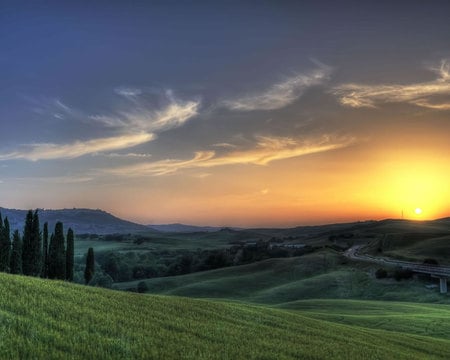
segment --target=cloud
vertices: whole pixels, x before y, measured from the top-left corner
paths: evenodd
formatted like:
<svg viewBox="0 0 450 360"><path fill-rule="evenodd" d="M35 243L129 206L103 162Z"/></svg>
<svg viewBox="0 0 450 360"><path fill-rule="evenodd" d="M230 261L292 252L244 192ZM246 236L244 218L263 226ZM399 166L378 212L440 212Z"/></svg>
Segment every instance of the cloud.
<svg viewBox="0 0 450 360"><path fill-rule="evenodd" d="M72 184L89 182L95 179L92 177L87 176L69 175L64 176L60 176L38 177L16 178L11 179L17 182L18 181L24 181L28 183L31 182L40 182L48 184L48 183L61 184Z"/></svg>
<svg viewBox="0 0 450 360"><path fill-rule="evenodd" d="M112 158L148 158L152 156L151 154L141 153L97 153L99 154L95 154L95 155L107 157Z"/></svg>
<svg viewBox="0 0 450 360"><path fill-rule="evenodd" d="M76 141L70 144L57 144L47 143L27 145L25 150L17 151L10 153L0 154L0 161L18 159L24 159L32 161L42 160L63 159L70 159L79 157L85 155L99 152L123 149L132 147L154 140L155 134L141 132L137 134L130 134L113 137L104 138L100 138L84 141Z"/></svg>
<svg viewBox="0 0 450 360"><path fill-rule="evenodd" d="M327 79L331 72L331 68L321 64L319 68L307 74L302 74L294 76L274 85L265 91L255 94L232 100L227 100L222 102L222 106L237 111L270 110L282 108L296 101L308 88L321 84Z"/></svg>
<svg viewBox="0 0 450 360"><path fill-rule="evenodd" d="M426 108L441 110L446 110L450 109L450 99L447 98L450 96L450 62L447 60L443 60L439 67L430 69L440 76L436 79L431 81L406 85L384 85L386 84L377 85L345 84L335 87L331 92L338 97L341 104L347 106L355 108L366 107L375 107L379 103L407 103Z"/></svg>
<svg viewBox="0 0 450 360"><path fill-rule="evenodd" d="M319 139L304 141L300 141L287 137L280 137L258 136L255 148L243 151L234 151L222 156L217 156L215 151L200 151L196 152L193 158L187 160L169 159L132 165L118 168L105 170L108 173L125 176L157 176L175 173L180 170L198 168L202 169L228 165L243 165L247 164L260 165L267 165L271 162L305 155L333 150L349 146L354 142L354 138L334 139L329 136L324 136Z"/></svg>
<svg viewBox="0 0 450 360"><path fill-rule="evenodd" d="M65 159L71 159L90 154L119 150L130 148L146 143L155 139L157 133L169 130L183 125L191 118L197 115L200 101L178 101L171 96L170 102L164 109L157 111L151 111L144 108L140 108L133 111L123 112L113 116L98 115L88 116L89 119L101 124L116 134L114 136L84 140L77 140L67 144L43 143L23 145L22 149L7 153L0 153L0 161L19 159L24 159L33 161L42 160ZM58 106L70 109L69 107L59 102Z"/></svg>
<svg viewBox="0 0 450 360"><path fill-rule="evenodd" d="M236 148L237 146L233 144L224 142L222 143L217 143L212 145L212 146L222 148Z"/></svg>
<svg viewBox="0 0 450 360"><path fill-rule="evenodd" d="M119 87L115 89L114 88L114 92L119 95L127 98L131 98L136 97L142 94L143 92L143 91L137 88L123 87Z"/></svg>
<svg viewBox="0 0 450 360"><path fill-rule="evenodd" d="M163 110L157 111L149 110L141 107L135 110L122 111L118 114L112 116L102 115L93 115L89 118L107 127L122 130L131 129L149 132L160 132L182 126L191 118L198 115L200 101L180 101L172 100Z"/></svg>
<svg viewBox="0 0 450 360"><path fill-rule="evenodd" d="M191 118L197 115L200 103L199 101L189 101L185 102L174 102L170 104L162 111L140 111L125 113L123 113L124 121L129 126L146 131L152 131L156 132L165 131L182 126Z"/></svg>

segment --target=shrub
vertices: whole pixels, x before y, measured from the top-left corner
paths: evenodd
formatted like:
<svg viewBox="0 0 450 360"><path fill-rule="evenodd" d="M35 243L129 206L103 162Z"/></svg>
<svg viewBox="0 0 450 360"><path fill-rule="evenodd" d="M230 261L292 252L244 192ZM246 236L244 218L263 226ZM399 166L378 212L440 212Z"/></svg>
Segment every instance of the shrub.
<svg viewBox="0 0 450 360"><path fill-rule="evenodd" d="M395 280L399 281L403 279L407 279L411 278L413 274L411 270L407 269L396 269L394 273L394 276Z"/></svg>
<svg viewBox="0 0 450 360"><path fill-rule="evenodd" d="M375 275L377 279L380 279L388 277L386 276L388 275L386 270L382 268L380 268L376 270Z"/></svg>
<svg viewBox="0 0 450 360"><path fill-rule="evenodd" d="M437 260L432 258L426 258L425 260L424 258L423 264L434 265L439 265L439 264Z"/></svg>
<svg viewBox="0 0 450 360"><path fill-rule="evenodd" d="M146 283L147 282L142 281L138 283L137 288L138 293L144 293L148 291L148 287Z"/></svg>

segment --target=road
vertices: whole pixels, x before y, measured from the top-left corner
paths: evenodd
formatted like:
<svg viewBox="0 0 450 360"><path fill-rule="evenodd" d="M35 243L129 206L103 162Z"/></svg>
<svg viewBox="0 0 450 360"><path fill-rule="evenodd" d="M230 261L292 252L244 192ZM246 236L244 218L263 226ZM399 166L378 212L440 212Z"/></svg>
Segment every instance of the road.
<svg viewBox="0 0 450 360"><path fill-rule="evenodd" d="M383 265L390 266L400 267L404 269L408 269L414 272L426 274L438 277L450 278L450 267L446 266L442 266L432 265L410 262L403 261L390 258L382 257L377 257L366 254L362 254L360 250L364 247L361 245L356 245L351 247L343 253L345 256L350 259L368 262L375 263Z"/></svg>

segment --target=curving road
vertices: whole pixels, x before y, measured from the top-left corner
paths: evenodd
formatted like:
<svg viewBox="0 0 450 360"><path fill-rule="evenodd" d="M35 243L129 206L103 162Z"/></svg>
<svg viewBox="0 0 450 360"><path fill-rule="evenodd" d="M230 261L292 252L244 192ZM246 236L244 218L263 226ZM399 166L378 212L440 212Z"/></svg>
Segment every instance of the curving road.
<svg viewBox="0 0 450 360"><path fill-rule="evenodd" d="M356 245L351 247L343 253L345 256L351 259L368 262L376 263L384 265L400 267L404 269L408 269L414 272L419 273L427 274L435 277L442 278L450 278L450 266L445 266L431 265L404 261L383 257L377 257L365 254L361 254L359 250L364 246L362 245Z"/></svg>

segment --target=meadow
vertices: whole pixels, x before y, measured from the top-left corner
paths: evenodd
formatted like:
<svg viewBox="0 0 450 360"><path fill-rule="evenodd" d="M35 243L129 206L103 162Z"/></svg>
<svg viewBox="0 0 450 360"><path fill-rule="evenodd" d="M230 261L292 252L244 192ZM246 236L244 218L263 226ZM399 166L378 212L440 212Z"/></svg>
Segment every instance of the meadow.
<svg viewBox="0 0 450 360"><path fill-rule="evenodd" d="M82 286L63 282L0 274L2 289L0 297L0 358L65 359L120 359L127 358L146 359L153 358L176 359L299 359L445 359L450 357L450 341L443 336L418 335L395 330L395 317L393 331L388 331L361 326L356 319L351 325L320 319L304 303L304 309L286 310L235 302L216 301L164 296L135 294ZM428 312L448 317L447 307L430 305ZM391 309L401 314L411 315L402 304L392 304ZM362 302L357 315L370 314L372 310ZM413 325L416 321L415 316L409 316L408 321Z"/></svg>
<svg viewBox="0 0 450 360"><path fill-rule="evenodd" d="M117 281L111 285L120 291L0 273L1 292L0 297L0 358L71 359L94 358L98 359L149 358L180 359L391 359L446 359L450 357L450 299L429 286L437 280L423 277L397 281L392 278L377 279L375 275L378 265L345 258L342 250L354 244L363 244L371 252L400 257L406 257L415 249L433 244L444 245L448 223L421 224L393 221L287 229L221 230L216 232L180 233L141 232L132 234L96 235L79 236L76 240L76 278L82 281L84 253L91 245L96 249L97 271L102 278L112 269L120 276L138 266L169 269L183 258L194 254L196 261L209 259L209 255L226 254L233 262L239 257L248 262L232 264L210 270L196 271L182 275L142 278L131 281ZM269 243L289 245L306 244L310 250L299 255L291 250L270 250ZM144 282L146 294L134 293ZM272 251L283 253L283 257L269 257ZM422 255L418 249L417 258Z"/></svg>
<svg viewBox="0 0 450 360"><path fill-rule="evenodd" d="M264 304L280 304L301 299L359 299L443 303L450 303L448 296L439 294L436 289L424 286L438 283L436 279L426 278L418 278L407 280L397 281L393 279L376 279L374 274L378 266L366 263L348 260L342 254L330 249L324 249L298 257L269 259L245 265L236 266L178 276L161 277L129 282L120 282L113 284L116 289L125 290L136 287L140 281L145 281L149 293L206 298L214 298L229 299Z"/></svg>

